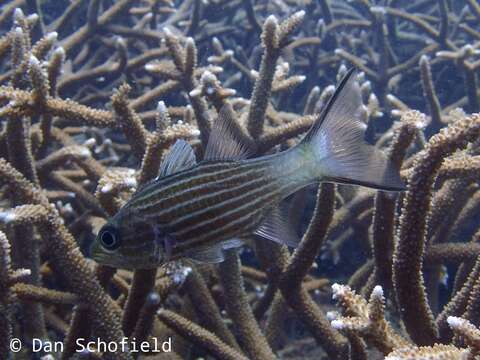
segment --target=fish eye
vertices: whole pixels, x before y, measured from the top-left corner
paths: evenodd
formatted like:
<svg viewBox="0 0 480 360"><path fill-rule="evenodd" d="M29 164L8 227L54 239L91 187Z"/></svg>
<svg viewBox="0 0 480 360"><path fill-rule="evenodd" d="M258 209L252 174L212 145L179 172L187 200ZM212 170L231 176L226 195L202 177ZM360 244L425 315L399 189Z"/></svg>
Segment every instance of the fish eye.
<svg viewBox="0 0 480 360"><path fill-rule="evenodd" d="M120 245L120 239L115 229L111 228L107 228L103 229L99 237L99 239L103 247L108 250L113 250L117 249Z"/></svg>

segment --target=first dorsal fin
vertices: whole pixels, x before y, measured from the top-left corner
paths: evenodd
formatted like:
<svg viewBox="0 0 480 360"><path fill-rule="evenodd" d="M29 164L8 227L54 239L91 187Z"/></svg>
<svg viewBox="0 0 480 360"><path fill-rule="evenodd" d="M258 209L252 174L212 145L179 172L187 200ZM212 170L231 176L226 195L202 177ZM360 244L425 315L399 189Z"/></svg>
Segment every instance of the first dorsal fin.
<svg viewBox="0 0 480 360"><path fill-rule="evenodd" d="M189 143L184 140L179 139L175 143L170 150L170 151L165 157L160 167L159 173L159 177L166 176L194 166L196 163L196 159L195 154L192 148Z"/></svg>
<svg viewBox="0 0 480 360"><path fill-rule="evenodd" d="M229 104L225 104L221 109L213 125L209 138L205 152L204 160L237 160L244 159L253 154L253 151L251 147L245 140L241 138L240 130L236 124L234 118L233 110Z"/></svg>

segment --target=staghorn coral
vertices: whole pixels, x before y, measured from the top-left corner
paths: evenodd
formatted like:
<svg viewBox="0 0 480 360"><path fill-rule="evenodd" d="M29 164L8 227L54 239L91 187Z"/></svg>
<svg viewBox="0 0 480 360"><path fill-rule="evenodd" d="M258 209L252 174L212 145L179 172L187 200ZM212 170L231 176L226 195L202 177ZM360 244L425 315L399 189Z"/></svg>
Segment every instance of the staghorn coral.
<svg viewBox="0 0 480 360"><path fill-rule="evenodd" d="M63 341L64 353L41 354L53 358L78 358L77 338L119 342L126 334L136 344L173 339L173 353L152 354L146 351L139 358L192 359L201 357L265 359L282 358L376 359L469 358L477 357L480 295L478 155L479 107L477 80L480 50L479 7L475 1L420 0L406 2L398 1L183 0L57 1L8 0L0 8L0 294L1 353L6 355L12 335L26 344L18 359L31 358L31 339ZM232 115L234 131L260 155L293 146L312 123L335 89L334 85L353 64L361 70L358 76L364 106L361 111L368 140L386 151L407 182L408 192L398 195L327 183L297 194L287 204L293 227L304 236L295 252L264 241L248 238L244 254L231 253L223 265L172 264L154 271L126 271L100 266L88 260L88 245L107 217L114 214L138 188L157 176L162 158L178 138L190 142L200 160L215 116L223 107ZM342 315L330 313L328 282L349 283L358 293L370 298L368 302L345 286L335 285L332 292L342 307ZM112 353L93 349L90 358L131 359L139 355L131 351Z"/></svg>
<svg viewBox="0 0 480 360"><path fill-rule="evenodd" d="M368 303L360 296L355 294L348 286L334 284L332 287L333 297L340 305L344 316L334 313L329 313L329 318L333 327L339 330L356 334L361 336L366 342L371 344L380 350L385 355L397 348L401 348L406 346L410 343L395 331L385 319L384 314L385 304L385 300L382 287L377 285L373 290L370 296Z"/></svg>
<svg viewBox="0 0 480 360"><path fill-rule="evenodd" d="M381 351L387 360L414 359L475 359L478 355L480 330L468 321L462 318L450 316L447 320L448 324L454 333L466 344L468 348L463 348L453 345L438 344L420 347L416 346L408 339L404 337L395 330L384 317L385 300L381 286L375 286L368 303L346 285L332 284L333 298L338 302L342 309L342 315L335 312L329 313L332 326L353 336L358 336Z"/></svg>

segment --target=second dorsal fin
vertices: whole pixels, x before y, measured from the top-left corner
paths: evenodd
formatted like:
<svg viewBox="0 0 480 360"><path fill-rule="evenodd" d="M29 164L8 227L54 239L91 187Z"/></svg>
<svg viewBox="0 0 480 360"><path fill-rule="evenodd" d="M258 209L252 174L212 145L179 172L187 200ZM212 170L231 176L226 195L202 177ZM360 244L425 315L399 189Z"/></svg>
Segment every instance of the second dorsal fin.
<svg viewBox="0 0 480 360"><path fill-rule="evenodd" d="M225 104L221 109L213 125L205 152L204 160L238 160L246 158L254 153L251 147L241 136L241 129L239 129L235 122L233 110L229 104Z"/></svg>
<svg viewBox="0 0 480 360"><path fill-rule="evenodd" d="M194 166L196 163L196 159L195 154L192 148L189 143L184 140L179 139L175 143L170 150L170 151L165 157L160 167L159 173L159 177L166 176Z"/></svg>

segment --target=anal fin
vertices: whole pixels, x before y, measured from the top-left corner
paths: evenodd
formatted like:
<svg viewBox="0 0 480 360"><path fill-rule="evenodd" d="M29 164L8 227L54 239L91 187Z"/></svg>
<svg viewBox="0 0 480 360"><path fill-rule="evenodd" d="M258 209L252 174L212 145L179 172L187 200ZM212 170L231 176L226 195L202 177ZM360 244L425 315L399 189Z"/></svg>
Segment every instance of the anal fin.
<svg viewBox="0 0 480 360"><path fill-rule="evenodd" d="M300 242L300 238L289 222L287 212L280 207L276 207L270 212L259 227L254 233L256 235L283 245L296 248Z"/></svg>
<svg viewBox="0 0 480 360"><path fill-rule="evenodd" d="M221 242L213 246L210 245L196 248L191 250L184 255L197 263L218 263L223 262L225 258L224 254L224 250L238 248L243 245L243 241L237 238L233 238Z"/></svg>

